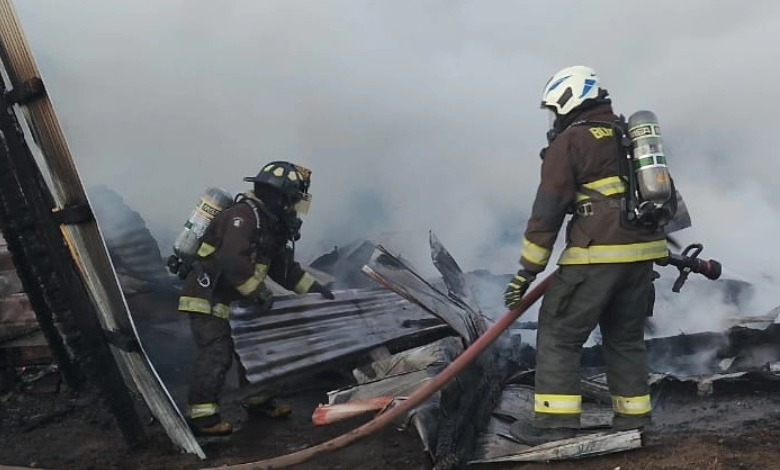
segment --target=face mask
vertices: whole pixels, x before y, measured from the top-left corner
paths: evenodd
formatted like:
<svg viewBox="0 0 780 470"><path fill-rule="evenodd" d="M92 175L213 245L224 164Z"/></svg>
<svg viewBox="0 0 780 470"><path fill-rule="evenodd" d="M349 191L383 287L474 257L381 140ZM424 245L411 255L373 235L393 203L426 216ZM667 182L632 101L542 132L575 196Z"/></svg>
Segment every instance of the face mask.
<svg viewBox="0 0 780 470"><path fill-rule="evenodd" d="M547 110L548 114L548 129L550 130L554 129L555 123L557 116L555 112L548 108Z"/></svg>
<svg viewBox="0 0 780 470"><path fill-rule="evenodd" d="M548 115L548 130L546 134L548 145L552 143L558 135L558 131L555 126L556 122L558 116L552 109L546 108ZM540 157L543 161L547 148L547 147L540 150Z"/></svg>
<svg viewBox="0 0 780 470"><path fill-rule="evenodd" d="M287 231L287 238L292 241L298 241L301 237L300 231L302 224L302 220L298 218L296 213L290 212L285 215L283 222Z"/></svg>
<svg viewBox="0 0 780 470"><path fill-rule="evenodd" d="M312 199L312 195L307 193L303 193L301 200L296 203L293 207L293 209L297 214L302 215L307 215L310 209Z"/></svg>

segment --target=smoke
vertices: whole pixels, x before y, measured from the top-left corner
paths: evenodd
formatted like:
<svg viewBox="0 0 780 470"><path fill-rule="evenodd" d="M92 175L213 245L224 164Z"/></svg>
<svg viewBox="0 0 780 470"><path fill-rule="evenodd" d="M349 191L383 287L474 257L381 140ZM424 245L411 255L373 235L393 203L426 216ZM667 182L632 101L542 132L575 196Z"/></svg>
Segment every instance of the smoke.
<svg viewBox="0 0 780 470"><path fill-rule="evenodd" d="M312 168L314 203L297 250L304 261L354 239L370 236L384 241L431 274L426 231L433 229L465 270L515 271L523 228L539 178L538 150L544 143L546 117L538 108L540 89L552 73L566 65L586 64L595 68L612 94L616 110L627 115L639 108L653 109L660 117L672 172L692 214L694 226L679 235L683 241L704 241L704 256L721 259L729 274L758 285L754 315L780 303L772 294L779 275L772 242L780 228L772 181L780 168L771 135L778 118L771 104L780 99L773 77L778 65L766 55L780 32L780 4L767 0L740 4L706 1L631 3L609 0L585 2L435 1L315 2L142 0L122 3L87 0L78 3L52 1L18 2L17 7L86 184L109 185L144 217L164 252L206 186L217 185L236 192L246 189L240 178L255 173L264 162L281 157ZM691 315L712 316L711 309Z"/></svg>

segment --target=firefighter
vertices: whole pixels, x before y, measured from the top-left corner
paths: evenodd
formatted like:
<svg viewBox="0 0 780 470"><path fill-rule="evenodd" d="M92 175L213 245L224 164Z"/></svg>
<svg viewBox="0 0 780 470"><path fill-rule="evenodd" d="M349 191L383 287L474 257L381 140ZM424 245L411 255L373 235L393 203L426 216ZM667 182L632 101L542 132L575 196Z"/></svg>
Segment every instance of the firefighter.
<svg viewBox="0 0 780 470"><path fill-rule="evenodd" d="M651 405L647 377L648 369L643 332L651 298L654 261L668 257L669 253L663 230L630 226L624 222L621 200L627 188L620 167L620 147L612 124L620 121L613 112L609 96L593 69L583 66L573 66L561 70L551 77L543 91L541 107L551 113L551 128L548 134L549 146L542 151L541 178L522 242L521 268L506 288L505 303L510 310L518 308L522 296L538 274L546 268L559 230L568 212L572 214L566 230L566 246L558 260L559 266L545 295L539 312L534 414L533 419L519 419L512 427L513 433L520 441L532 445L575 436L581 416L580 365L582 346L596 326L600 326L614 415L612 425L617 430L640 429L650 421Z"/></svg>
<svg viewBox="0 0 780 470"><path fill-rule="evenodd" d="M226 435L232 432L232 424L220 416L219 397L234 354L229 322L230 304L239 301L243 307L250 306L260 315L272 308L271 292L264 282L268 278L297 293L318 293L329 299L335 298L331 291L319 283L296 262L290 243L300 239L301 215L307 212L311 197L308 191L311 171L287 161L274 161L264 166L256 176L243 178L245 182L253 183L253 189L238 196L234 204L218 214L207 228L199 248L193 269L186 277L179 301L179 310L188 314L198 352L189 389L187 419L196 434L205 436ZM271 393L263 393L249 398L243 403L250 414L258 413L273 417L285 417L291 413L291 407L276 402Z"/></svg>

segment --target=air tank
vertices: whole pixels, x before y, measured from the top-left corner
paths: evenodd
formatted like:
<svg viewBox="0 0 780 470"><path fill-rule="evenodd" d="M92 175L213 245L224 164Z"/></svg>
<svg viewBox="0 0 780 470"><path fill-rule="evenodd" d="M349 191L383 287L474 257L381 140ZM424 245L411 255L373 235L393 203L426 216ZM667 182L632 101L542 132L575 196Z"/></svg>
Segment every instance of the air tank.
<svg viewBox="0 0 780 470"><path fill-rule="evenodd" d="M217 214L232 204L233 198L229 192L223 189L214 187L211 187L206 189L192 213L186 221L182 230L176 239L174 245L174 253L181 261L190 260L194 258L206 229Z"/></svg>
<svg viewBox="0 0 780 470"><path fill-rule="evenodd" d="M633 162L640 199L644 202L651 201L658 207L668 201L672 194L671 179L664 152L660 128L657 117L652 111L641 110L632 114L628 120L628 131L633 147Z"/></svg>

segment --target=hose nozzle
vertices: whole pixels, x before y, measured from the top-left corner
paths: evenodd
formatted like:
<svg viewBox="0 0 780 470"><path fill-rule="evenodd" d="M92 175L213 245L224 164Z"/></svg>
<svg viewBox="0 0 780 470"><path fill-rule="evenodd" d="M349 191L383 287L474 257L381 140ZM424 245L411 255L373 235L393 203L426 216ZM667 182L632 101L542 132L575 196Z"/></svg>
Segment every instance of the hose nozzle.
<svg viewBox="0 0 780 470"><path fill-rule="evenodd" d="M688 276L691 272L701 274L711 280L716 280L722 275L722 264L714 259L704 260L697 257L703 249L703 244L696 244L692 244L685 248L681 254L670 254L668 258L658 261L657 264L661 266L671 265L677 267L680 273L672 288L673 292L679 292L686 281Z"/></svg>

